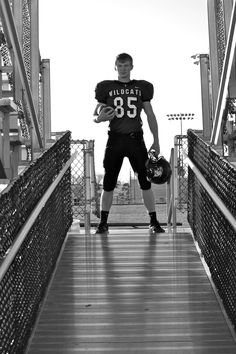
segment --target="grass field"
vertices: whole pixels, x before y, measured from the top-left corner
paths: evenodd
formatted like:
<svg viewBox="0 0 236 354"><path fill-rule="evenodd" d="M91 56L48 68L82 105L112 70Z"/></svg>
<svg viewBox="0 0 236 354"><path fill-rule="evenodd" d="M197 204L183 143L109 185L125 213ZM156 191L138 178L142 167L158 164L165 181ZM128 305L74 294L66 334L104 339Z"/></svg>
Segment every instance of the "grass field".
<svg viewBox="0 0 236 354"><path fill-rule="evenodd" d="M110 211L109 220L110 223L149 223L149 217L145 208L143 205L128 205L113 205ZM165 224L167 221L167 209L166 204L156 204L156 208L157 216L159 222ZM184 227L188 227L187 216L187 211L183 212L177 211L177 222L182 224ZM94 215L91 221L99 221Z"/></svg>

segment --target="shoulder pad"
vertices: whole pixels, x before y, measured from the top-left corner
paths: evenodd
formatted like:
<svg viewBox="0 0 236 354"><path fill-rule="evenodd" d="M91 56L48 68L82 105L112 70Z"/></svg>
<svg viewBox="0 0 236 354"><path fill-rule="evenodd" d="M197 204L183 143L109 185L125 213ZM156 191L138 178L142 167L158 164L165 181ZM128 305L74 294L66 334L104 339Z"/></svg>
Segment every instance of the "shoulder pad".
<svg viewBox="0 0 236 354"><path fill-rule="evenodd" d="M138 82L142 90L142 98L143 102L146 101L150 101L153 97L154 93L154 89L153 84L145 80L139 80Z"/></svg>
<svg viewBox="0 0 236 354"><path fill-rule="evenodd" d="M105 80L100 82L96 85L95 92L95 98L99 101L97 102L106 103L107 90L108 92L109 88L109 85L113 82L110 80Z"/></svg>

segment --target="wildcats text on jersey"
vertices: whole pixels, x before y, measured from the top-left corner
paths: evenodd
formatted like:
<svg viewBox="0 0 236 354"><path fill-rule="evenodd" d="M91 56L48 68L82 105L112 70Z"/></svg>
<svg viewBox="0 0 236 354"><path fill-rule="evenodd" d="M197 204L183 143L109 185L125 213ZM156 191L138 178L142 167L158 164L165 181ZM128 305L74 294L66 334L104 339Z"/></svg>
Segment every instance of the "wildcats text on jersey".
<svg viewBox="0 0 236 354"><path fill-rule="evenodd" d="M132 89L127 88L125 89L118 89L110 90L109 92L109 96L111 97L119 95L124 95L124 94L128 95L132 94L131 95L141 96L141 90L137 88L138 89L134 88L135 89L131 88Z"/></svg>

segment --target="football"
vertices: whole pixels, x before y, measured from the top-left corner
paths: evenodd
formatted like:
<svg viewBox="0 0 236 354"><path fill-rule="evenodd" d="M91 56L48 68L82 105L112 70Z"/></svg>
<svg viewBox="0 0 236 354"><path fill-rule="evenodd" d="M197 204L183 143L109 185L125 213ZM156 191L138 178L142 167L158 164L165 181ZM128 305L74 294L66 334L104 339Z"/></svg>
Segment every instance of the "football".
<svg viewBox="0 0 236 354"><path fill-rule="evenodd" d="M105 113L112 113L114 110L114 108L110 106L106 106L102 108L102 111Z"/></svg>

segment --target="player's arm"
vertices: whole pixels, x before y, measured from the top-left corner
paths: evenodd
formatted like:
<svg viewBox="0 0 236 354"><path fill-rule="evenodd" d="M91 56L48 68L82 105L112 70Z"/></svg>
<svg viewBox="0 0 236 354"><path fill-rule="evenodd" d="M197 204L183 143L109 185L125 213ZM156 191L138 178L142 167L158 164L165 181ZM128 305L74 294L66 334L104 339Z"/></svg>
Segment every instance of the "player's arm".
<svg viewBox="0 0 236 354"><path fill-rule="evenodd" d="M95 99L96 99L98 103L95 109L94 113L95 119L94 117L94 122L98 123L106 121L109 121L113 119L115 115L115 110L111 107L107 107L106 102L109 81L103 81L99 83L98 83L95 89Z"/></svg>
<svg viewBox="0 0 236 354"><path fill-rule="evenodd" d="M143 107L145 114L146 114L149 127L150 130L153 136L153 143L151 147L150 146L150 150L153 149L156 151L157 155L159 155L160 151L159 139L158 130L158 126L155 114L154 114L152 106L150 102L151 101L146 101L144 102L143 103Z"/></svg>
<svg viewBox="0 0 236 354"><path fill-rule="evenodd" d="M99 102L96 106L93 114L94 116L98 116L100 113L102 109L102 108L106 106L106 104L102 103Z"/></svg>
<svg viewBox="0 0 236 354"><path fill-rule="evenodd" d="M106 104L100 103L98 103L95 109L94 113L95 119L94 117L94 122L98 123L112 120L114 118L115 114L115 110L111 107L106 106Z"/></svg>

